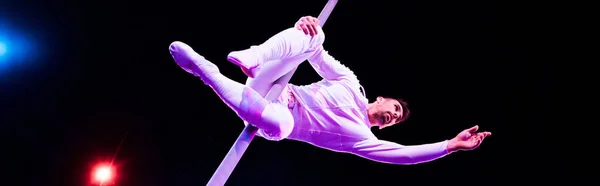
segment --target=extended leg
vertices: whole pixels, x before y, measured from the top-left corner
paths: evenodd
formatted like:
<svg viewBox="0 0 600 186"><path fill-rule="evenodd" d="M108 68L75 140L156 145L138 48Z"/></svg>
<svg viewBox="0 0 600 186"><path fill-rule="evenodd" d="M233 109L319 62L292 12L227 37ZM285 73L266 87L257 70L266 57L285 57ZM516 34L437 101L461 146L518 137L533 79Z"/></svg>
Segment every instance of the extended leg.
<svg viewBox="0 0 600 186"><path fill-rule="evenodd" d="M188 72L200 77L204 83L210 86L215 92L231 109L235 111L240 118L273 135L277 135L288 136L293 128L293 119L291 114L287 108L282 109L283 105L269 102L256 92L249 87L240 83L234 81L226 77L220 73L218 67L194 51L191 47L181 42L173 42L170 46L170 50L171 54L179 66Z"/></svg>

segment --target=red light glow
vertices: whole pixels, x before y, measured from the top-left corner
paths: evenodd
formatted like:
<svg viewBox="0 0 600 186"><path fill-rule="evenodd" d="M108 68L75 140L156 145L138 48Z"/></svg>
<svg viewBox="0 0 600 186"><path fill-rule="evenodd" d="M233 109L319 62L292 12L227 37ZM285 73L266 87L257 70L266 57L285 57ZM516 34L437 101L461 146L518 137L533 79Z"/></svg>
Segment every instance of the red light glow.
<svg viewBox="0 0 600 186"><path fill-rule="evenodd" d="M112 167L108 165L103 164L95 167L92 173L92 176L93 182L97 183L95 184L106 185L112 183L115 174L114 167Z"/></svg>

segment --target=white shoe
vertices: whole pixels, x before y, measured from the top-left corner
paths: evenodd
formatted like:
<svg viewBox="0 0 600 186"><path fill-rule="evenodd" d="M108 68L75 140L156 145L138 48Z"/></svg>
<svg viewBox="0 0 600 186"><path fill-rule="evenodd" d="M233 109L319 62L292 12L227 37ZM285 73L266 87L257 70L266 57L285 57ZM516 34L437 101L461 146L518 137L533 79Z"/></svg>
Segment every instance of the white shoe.
<svg viewBox="0 0 600 186"><path fill-rule="evenodd" d="M197 53L188 45L182 42L176 41L171 43L169 47L170 53L177 64L183 69L189 73L193 74L196 76L203 78L203 75L207 73L218 73L219 71L218 67Z"/></svg>
<svg viewBox="0 0 600 186"><path fill-rule="evenodd" d="M227 60L236 65L240 67L245 74L249 77L254 78L257 74L260 68L261 64L256 55L256 54L253 53L252 49L248 49L246 50L230 52L227 57Z"/></svg>

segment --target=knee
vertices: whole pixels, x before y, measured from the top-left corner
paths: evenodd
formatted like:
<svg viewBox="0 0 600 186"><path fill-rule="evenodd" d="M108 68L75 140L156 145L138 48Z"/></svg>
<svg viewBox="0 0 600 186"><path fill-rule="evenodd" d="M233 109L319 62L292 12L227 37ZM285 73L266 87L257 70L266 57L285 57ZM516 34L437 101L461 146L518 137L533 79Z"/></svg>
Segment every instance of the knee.
<svg viewBox="0 0 600 186"><path fill-rule="evenodd" d="M323 44L325 40L325 34L321 27L322 26L317 26L317 34L313 36L309 36L311 35L305 33L301 30L294 27L289 28L282 32L290 33L296 37L302 38L304 44L309 44L309 48L313 49L317 48Z"/></svg>
<svg viewBox="0 0 600 186"><path fill-rule="evenodd" d="M293 130L294 126L294 120L292 115L288 108L281 104L277 103L270 103L266 108L262 114L262 119L261 123L263 131L266 135L264 137L270 140L278 141L286 138L290 135Z"/></svg>
<svg viewBox="0 0 600 186"><path fill-rule="evenodd" d="M286 138L292 133L294 126L294 121L293 117L286 107L286 111L288 111L280 114L284 115L283 119L278 123L278 136L282 139Z"/></svg>

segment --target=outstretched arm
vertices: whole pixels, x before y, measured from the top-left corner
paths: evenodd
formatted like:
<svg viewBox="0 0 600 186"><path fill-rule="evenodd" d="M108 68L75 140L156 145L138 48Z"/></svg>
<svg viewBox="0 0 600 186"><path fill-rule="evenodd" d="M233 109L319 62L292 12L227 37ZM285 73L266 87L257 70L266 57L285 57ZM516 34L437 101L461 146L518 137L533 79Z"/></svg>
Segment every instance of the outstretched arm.
<svg viewBox="0 0 600 186"><path fill-rule="evenodd" d="M443 157L453 152L461 150L472 150L478 147L486 137L490 136L491 132L477 132L479 126L474 126L461 132L453 139L430 144L406 146L382 140L374 139L370 139L358 142L352 148L351 153L378 162L394 164L402 164L406 165L411 164L415 164L427 162Z"/></svg>
<svg viewBox="0 0 600 186"><path fill-rule="evenodd" d="M374 139L372 140L365 140L355 144L352 150L352 153L367 159L383 163L407 165L428 162L445 156L450 153L447 149L448 141L444 141L436 143L420 145L406 146L387 141Z"/></svg>

